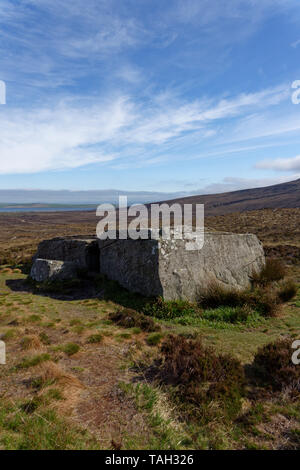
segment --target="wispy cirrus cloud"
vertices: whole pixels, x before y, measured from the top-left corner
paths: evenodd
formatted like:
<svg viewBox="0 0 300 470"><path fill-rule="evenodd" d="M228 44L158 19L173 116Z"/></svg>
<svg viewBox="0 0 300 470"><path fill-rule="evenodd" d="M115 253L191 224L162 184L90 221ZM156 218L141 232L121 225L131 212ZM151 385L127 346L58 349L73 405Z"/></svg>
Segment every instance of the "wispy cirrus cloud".
<svg viewBox="0 0 300 470"><path fill-rule="evenodd" d="M25 110L16 108L0 113L1 132L0 137L0 173L29 173L66 168L74 168L93 163L113 162L120 168L128 166L142 167L165 161L172 160L174 149L177 153L181 147L190 143L195 137L199 140L215 141L218 136L217 130L212 127L215 123L222 128L228 120L238 118L262 106L268 107L278 105L285 97L284 89L278 87L251 94L242 94L235 97L218 100L188 101L170 93L139 102L129 95L110 96L100 100L71 98L62 100L51 105Z"/></svg>
<svg viewBox="0 0 300 470"><path fill-rule="evenodd" d="M109 73L111 66L111 59L149 41L151 37L150 33L146 31L139 19L131 16L123 9L118 7L119 3L114 1L78 0L67 0L63 2L43 0L26 0L17 6L12 0L4 0L0 7L0 63L2 79L28 86L58 88L68 85L73 85L83 78L93 75L102 63L104 72Z"/></svg>
<svg viewBox="0 0 300 470"><path fill-rule="evenodd" d="M180 161L183 168L185 161L208 160L212 158L242 156L273 146L277 138L288 145L288 138L300 131L300 114L296 107L289 106L290 84L286 71L294 61L295 51L289 46L298 36L298 27L285 42L291 62L276 56L279 46L272 47L272 63L260 76L256 72L269 61L270 45L262 42L260 34L265 23L267 34L276 37L270 26L273 19L283 27L279 31L287 31L287 26L297 21L298 0L202 0L175 0L169 3L158 0L36 0L2 0L0 7L0 79L7 82L7 107L0 109L0 174L7 175L77 168L97 163L106 169L150 169ZM276 80L283 85L275 86Z"/></svg>
<svg viewBox="0 0 300 470"><path fill-rule="evenodd" d="M41 108L25 112L17 109L0 115L1 134L0 139L0 173L4 174L11 173L31 173L56 169L74 168L83 166L92 163L103 162L111 160L116 157L105 146L119 130L130 121L130 106L127 102L125 97L121 97L111 102L102 102L95 104L89 103L83 106L71 101L64 101L49 108Z"/></svg>
<svg viewBox="0 0 300 470"><path fill-rule="evenodd" d="M264 19L277 13L288 11L296 6L295 0L253 0L249 2L243 0L219 1L177 0L162 7L160 0L145 1L143 6L148 7L147 15L142 15L138 8L134 10L132 1L106 0L25 0L17 4L12 0L2 0L0 8L0 40L0 64L4 79L19 81L20 76L32 86L40 86L43 82L58 87L72 84L83 77L88 77L102 65L105 72L109 74L110 69L118 67L118 57L131 59L130 52L136 50L147 52L150 47L168 48L174 41L178 40L171 54L173 64L185 66L191 60L193 55L205 54L206 61L197 61L198 67L202 62L205 69L213 59L215 46L220 47L218 57L228 56L227 46L246 36L253 34ZM194 29L186 28L186 24L194 25L199 33L195 36ZM12 50L13 54L7 52Z"/></svg>

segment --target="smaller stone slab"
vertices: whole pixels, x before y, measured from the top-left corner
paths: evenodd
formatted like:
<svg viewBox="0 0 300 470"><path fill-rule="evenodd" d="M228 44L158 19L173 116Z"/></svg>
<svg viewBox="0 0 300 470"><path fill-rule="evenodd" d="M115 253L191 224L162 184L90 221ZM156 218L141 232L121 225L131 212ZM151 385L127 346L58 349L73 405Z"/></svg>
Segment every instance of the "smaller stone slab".
<svg viewBox="0 0 300 470"><path fill-rule="evenodd" d="M36 258L32 266L30 275L32 279L38 282L43 282L48 280L52 281L57 280L68 280L73 279L77 277L77 268L76 263L63 261Z"/></svg>

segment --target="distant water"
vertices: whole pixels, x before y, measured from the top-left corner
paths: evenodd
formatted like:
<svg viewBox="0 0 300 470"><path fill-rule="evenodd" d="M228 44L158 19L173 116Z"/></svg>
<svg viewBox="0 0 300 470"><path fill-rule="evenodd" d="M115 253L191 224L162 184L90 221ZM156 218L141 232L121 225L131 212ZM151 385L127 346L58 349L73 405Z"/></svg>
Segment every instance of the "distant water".
<svg viewBox="0 0 300 470"><path fill-rule="evenodd" d="M58 206L58 207L44 207L18 208L13 207L7 208L1 208L0 206L0 213L14 213L18 212L22 213L33 212L55 212L76 211L95 211L96 209L97 208L83 206L85 207L78 206L70 207L63 207Z"/></svg>

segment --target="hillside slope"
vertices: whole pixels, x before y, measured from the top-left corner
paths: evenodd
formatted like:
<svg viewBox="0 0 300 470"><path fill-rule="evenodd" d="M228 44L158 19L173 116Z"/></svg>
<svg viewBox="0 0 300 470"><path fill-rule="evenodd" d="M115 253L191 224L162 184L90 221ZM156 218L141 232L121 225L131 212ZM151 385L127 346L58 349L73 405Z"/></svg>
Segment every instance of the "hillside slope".
<svg viewBox="0 0 300 470"><path fill-rule="evenodd" d="M234 212L241 212L253 210L266 209L295 208L300 207L300 178L298 180L286 183L279 184L266 187L243 190L219 194L193 196L165 201L169 204L176 202L182 204L194 203L205 204L205 211L206 215L222 215Z"/></svg>

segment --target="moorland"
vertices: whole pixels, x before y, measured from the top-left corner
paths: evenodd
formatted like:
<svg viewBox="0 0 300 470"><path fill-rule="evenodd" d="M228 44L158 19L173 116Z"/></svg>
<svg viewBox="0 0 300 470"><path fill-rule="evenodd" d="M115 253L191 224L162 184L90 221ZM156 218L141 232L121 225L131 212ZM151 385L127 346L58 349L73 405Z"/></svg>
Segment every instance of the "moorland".
<svg viewBox="0 0 300 470"><path fill-rule="evenodd" d="M224 294L213 287L196 305L183 302L165 302L161 299L144 299L129 293L101 276L53 285L36 284L27 280L31 259L39 241L56 236L94 234L97 220L94 214L88 212L0 214L0 334L7 347L7 364L0 367L0 449L300 449L300 405L299 394L300 366L291 365L292 342L300 337L300 208L268 208L206 217L206 224L209 229L256 233L263 243L267 254L271 259L268 272L256 277L253 292Z"/></svg>

